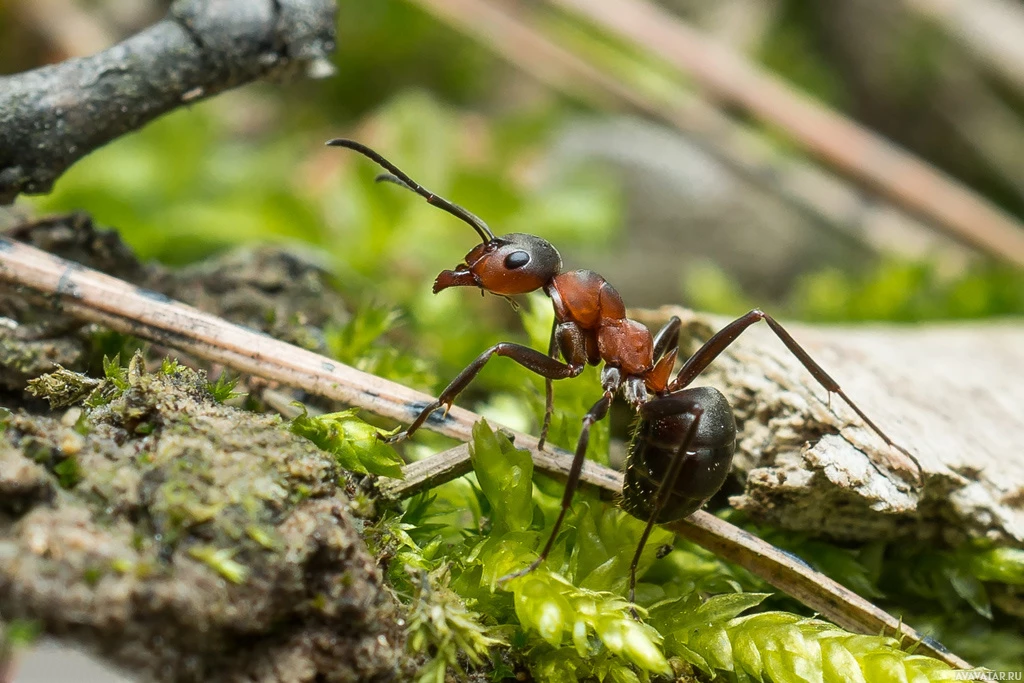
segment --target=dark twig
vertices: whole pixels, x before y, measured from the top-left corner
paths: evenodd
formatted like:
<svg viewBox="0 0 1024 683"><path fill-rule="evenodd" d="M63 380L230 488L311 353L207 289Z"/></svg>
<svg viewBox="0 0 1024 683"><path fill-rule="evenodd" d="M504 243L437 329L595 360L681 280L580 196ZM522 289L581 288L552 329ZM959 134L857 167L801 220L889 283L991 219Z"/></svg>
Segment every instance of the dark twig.
<svg viewBox="0 0 1024 683"><path fill-rule="evenodd" d="M249 330L103 274L5 238L0 238L0 282L22 286L50 296L70 315L192 353L196 355L269 380L302 387L306 392L346 402L387 417L408 421L432 398L292 345ZM905 646L920 642L919 650L963 669L969 665L854 593L796 561L769 544L709 514L700 511L672 528L687 538L712 548L839 624L864 633L889 632L903 637ZM406 496L464 474L469 468L468 446L463 445L407 468L405 482L382 481L382 490L392 497ZM547 451L537 451L537 438L521 433L511 433L517 445L530 449L537 470L564 477L573 459L568 452L549 446ZM468 442L472 426L480 416L454 406L445 419L427 421L424 427ZM621 474L587 460L580 481L613 493L621 490Z"/></svg>
<svg viewBox="0 0 1024 683"><path fill-rule="evenodd" d="M297 69L317 76L329 68L326 59L335 47L334 1L330 0L225 0L218 2L177 0L164 20L99 54L0 78L0 205L12 202L20 193L46 193L68 166L95 149L173 109L259 78L284 76Z"/></svg>

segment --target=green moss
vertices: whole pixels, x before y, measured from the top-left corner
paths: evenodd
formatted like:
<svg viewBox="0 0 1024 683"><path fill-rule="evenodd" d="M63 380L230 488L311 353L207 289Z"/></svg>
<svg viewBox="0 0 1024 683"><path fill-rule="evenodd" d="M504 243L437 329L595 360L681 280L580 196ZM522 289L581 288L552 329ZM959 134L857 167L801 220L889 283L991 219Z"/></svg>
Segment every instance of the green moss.
<svg viewBox="0 0 1024 683"><path fill-rule="evenodd" d="M15 421L22 447L54 472L62 488L79 490L87 498L101 500L136 500L145 504L135 545L141 551L154 541L166 552L185 542L193 555L222 575L241 576L241 556L280 551L282 547L274 528L282 510L333 489L338 473L330 458L307 446L302 457L252 457L252 453L281 448L292 437L282 430L276 437L265 429L280 422L276 418L251 416L246 424L210 408L217 404L204 376L176 363L163 363L159 373L147 374L142 354L136 353L127 367L121 367L117 357L104 359L104 380L97 381L61 368L31 384L36 394L64 405L76 398L87 405L72 428L37 425L24 416ZM69 438L64 433L73 431L79 453L70 456L62 450ZM122 445L125 430L131 441ZM219 552L222 548L232 548L229 555ZM129 488L142 481L137 492Z"/></svg>
<svg viewBox="0 0 1024 683"><path fill-rule="evenodd" d="M84 355L83 341L76 337L65 337L54 339L21 339L11 336L6 330L0 329L0 385L20 389L25 386L25 382L60 365L73 366L80 364Z"/></svg>
<svg viewBox="0 0 1024 683"><path fill-rule="evenodd" d="M83 574L83 579L87 585L94 586L98 583L104 574L103 570L97 567L88 567Z"/></svg>
<svg viewBox="0 0 1024 683"><path fill-rule="evenodd" d="M233 583L238 584L243 583L249 575L249 568L233 559L237 551L233 549L217 548L210 546L194 546L188 551L191 556L205 563L224 578Z"/></svg>
<svg viewBox="0 0 1024 683"><path fill-rule="evenodd" d="M458 675L466 676L460 662L464 656L473 667L480 667L487 660L491 648L503 644L502 638L494 636L490 629L482 624L479 616L466 608L465 602L448 587L448 574L444 570L432 576L423 573L409 607L408 630L408 647L412 653L429 656L428 662L421 670L417 679L419 683L444 682L448 671L455 671Z"/></svg>
<svg viewBox="0 0 1024 683"><path fill-rule="evenodd" d="M36 639L42 630L35 621L17 620L6 623L0 619L0 676L6 679L13 679L15 658L19 650L23 649L31 645Z"/></svg>
<svg viewBox="0 0 1024 683"><path fill-rule="evenodd" d="M290 427L293 432L305 437L335 457L339 465L346 470L362 474L373 474L400 478L402 474L402 460L395 450L380 438L389 434L359 419L355 409L317 416L309 415L304 406L297 404L304 412L292 420Z"/></svg>
<svg viewBox="0 0 1024 683"><path fill-rule="evenodd" d="M84 400L91 395L104 383L100 380L96 380L58 365L56 370L29 381L26 391L30 394L39 398L45 398L53 409L66 407Z"/></svg>
<svg viewBox="0 0 1024 683"><path fill-rule="evenodd" d="M184 367L177 360L166 356L161 362L160 372L165 375L173 375L181 371Z"/></svg>
<svg viewBox="0 0 1024 683"><path fill-rule="evenodd" d="M234 389L238 382L238 377L231 378L227 371L221 373L215 382L207 382L206 387L215 401L219 403L224 403L234 398L244 396L244 392L235 392Z"/></svg>
<svg viewBox="0 0 1024 683"><path fill-rule="evenodd" d="M584 493L578 496L547 561L530 574L502 583L498 579L529 564L546 540L559 507L561 488L534 480L531 458L482 422L476 425L471 446L476 482L462 481L441 486L434 494L410 500L404 514L370 530L377 552L394 555L390 576L398 590L412 596L411 611L421 610L426 577L443 577L443 587L466 607L467 628L501 637L509 645L488 644L491 649L509 647L513 662L527 669L534 681L565 683L580 681L642 681L690 668L736 680L904 681L946 680L951 669L939 660L904 652L893 638L854 635L826 622L791 613L774 611L746 614L769 597L764 593L734 591L764 584L704 551L682 543L661 559L656 559L659 547L671 542L671 534L656 527L641 558L636 621L625 598L629 565L644 524ZM853 554L807 541L821 563L864 582L861 587L877 592L871 573ZM425 680L438 680L458 663L449 646L427 649L433 656L422 673ZM1014 558L1003 558L1000 571L1006 571ZM709 590L726 593L706 597Z"/></svg>
<svg viewBox="0 0 1024 683"><path fill-rule="evenodd" d="M60 486L65 489L70 489L77 485L82 479L82 473L78 462L76 458L72 456L64 459L53 467L53 472L57 475Z"/></svg>
<svg viewBox="0 0 1024 683"><path fill-rule="evenodd" d="M0 553L0 571L17 596L18 609L38 616L47 629L60 631L74 614L76 635L146 676L212 679L228 668L254 678L262 664L253 661L253 653L273 652L337 680L384 679L399 669L401 640L387 593L381 591L373 558L366 556L344 498L336 487L340 471L333 457L289 431L279 417L245 412L213 401L201 372L165 364L159 372L147 373L139 356L125 369L108 361L107 399L94 407L74 408L62 420L20 412L10 416L8 429L0 435L0 488L3 492L1 519L17 513L17 524L0 524L4 553ZM300 644L330 636L330 652L311 652L281 639L283 633ZM75 463L75 486L60 491L58 468L59 463ZM310 605L312 595L320 595L316 610ZM74 449L73 461L62 448Z"/></svg>
<svg viewBox="0 0 1024 683"><path fill-rule="evenodd" d="M269 550L279 550L282 546L281 540L271 527L265 527L257 525L251 525L246 528L246 534L253 540L261 546Z"/></svg>

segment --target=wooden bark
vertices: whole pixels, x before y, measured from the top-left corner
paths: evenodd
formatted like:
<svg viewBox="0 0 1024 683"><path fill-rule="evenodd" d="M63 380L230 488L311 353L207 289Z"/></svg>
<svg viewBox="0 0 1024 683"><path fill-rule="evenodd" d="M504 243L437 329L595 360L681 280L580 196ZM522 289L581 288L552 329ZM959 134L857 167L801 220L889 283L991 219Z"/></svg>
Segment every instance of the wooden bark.
<svg viewBox="0 0 1024 683"><path fill-rule="evenodd" d="M733 506L775 526L848 540L865 540L910 535L921 538L941 537L953 545L973 536L1016 545L1024 544L1024 355L1024 325L1020 320L997 323L950 323L900 328L895 326L819 327L786 324L791 333L880 427L919 460L923 471L923 484L915 486L913 463L875 436L837 396L827 400L826 393L765 325L746 331L696 382L719 386L734 405L740 430L736 466L746 477L745 491L731 500ZM684 350L691 350L728 320L678 308L636 313L638 318L654 328L673 314L684 320Z"/></svg>

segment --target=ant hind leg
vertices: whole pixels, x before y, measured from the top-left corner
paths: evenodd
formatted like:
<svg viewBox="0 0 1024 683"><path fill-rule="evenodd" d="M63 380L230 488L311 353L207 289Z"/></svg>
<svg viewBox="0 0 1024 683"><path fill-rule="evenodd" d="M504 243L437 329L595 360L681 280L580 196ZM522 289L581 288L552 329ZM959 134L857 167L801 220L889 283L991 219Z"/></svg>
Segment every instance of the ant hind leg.
<svg viewBox="0 0 1024 683"><path fill-rule="evenodd" d="M634 606L637 575L637 570L642 553L651 532L667 502L679 476L683 469L684 462L690 454L688 450L696 436L700 420L704 413L704 408L694 402L677 414L690 415L692 419L685 436L674 456L656 492L651 512L632 560L630 568L629 600L633 617L639 619Z"/></svg>
<svg viewBox="0 0 1024 683"><path fill-rule="evenodd" d="M750 326L763 320L788 349L827 392L837 394L861 419L865 424L889 446L897 450L912 461L917 470L917 481L922 481L923 471L919 461L908 450L896 443L851 400L839 385L777 321L769 315L758 309L754 309L727 325L714 335L687 360L668 387L670 391L676 391L687 386Z"/></svg>

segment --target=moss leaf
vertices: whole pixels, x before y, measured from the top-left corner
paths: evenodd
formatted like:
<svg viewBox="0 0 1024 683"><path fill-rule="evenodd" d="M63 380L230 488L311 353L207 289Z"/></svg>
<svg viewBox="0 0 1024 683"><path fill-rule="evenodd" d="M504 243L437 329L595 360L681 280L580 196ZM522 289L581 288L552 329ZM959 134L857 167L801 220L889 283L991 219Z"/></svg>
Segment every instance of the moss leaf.
<svg viewBox="0 0 1024 683"><path fill-rule="evenodd" d="M321 449L333 454L341 467L347 470L363 474L373 474L401 478L403 461L393 448L380 439L384 432L358 418L355 409L317 416L310 416L303 405L303 413L292 420L290 428L292 432L310 439Z"/></svg>
<svg viewBox="0 0 1024 683"><path fill-rule="evenodd" d="M485 420L481 420L474 425L470 453L473 465L482 491L492 507L492 523L496 532L523 531L529 528L533 518L532 483L533 463L528 451L516 449L506 435L493 431Z"/></svg>

